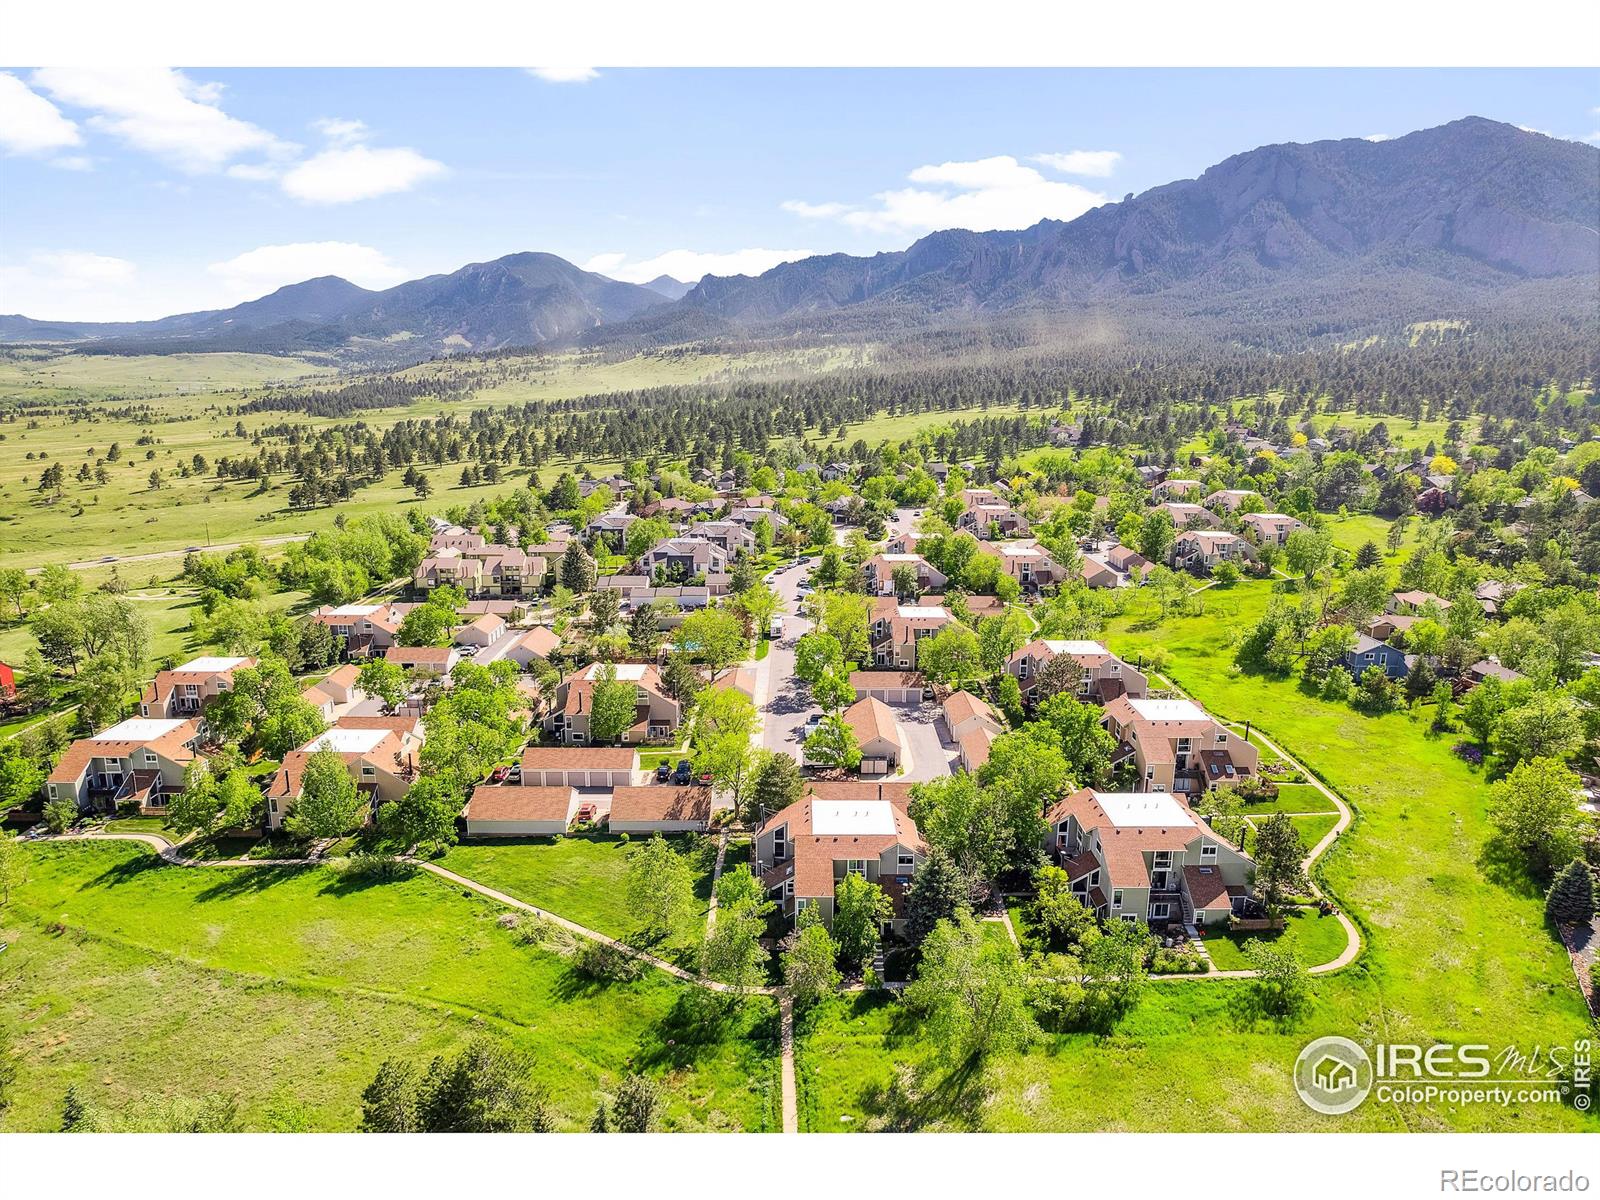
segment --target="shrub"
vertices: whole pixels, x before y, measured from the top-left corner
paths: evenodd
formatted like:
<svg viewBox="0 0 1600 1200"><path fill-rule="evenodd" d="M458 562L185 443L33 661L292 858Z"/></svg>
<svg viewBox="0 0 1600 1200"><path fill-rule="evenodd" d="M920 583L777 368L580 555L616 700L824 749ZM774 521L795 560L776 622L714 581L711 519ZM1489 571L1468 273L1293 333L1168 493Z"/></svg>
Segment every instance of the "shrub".
<svg viewBox="0 0 1600 1200"><path fill-rule="evenodd" d="M141 806L139 801L129 798L118 803L115 814L120 818L130 818L140 816Z"/></svg>
<svg viewBox="0 0 1600 1200"><path fill-rule="evenodd" d="M63 798L49 800L43 807L43 819L50 832L56 834L64 833L74 824L78 816L77 806L73 801Z"/></svg>
<svg viewBox="0 0 1600 1200"><path fill-rule="evenodd" d="M640 979L647 969L641 960L620 950L614 944L591 941L587 941L578 951L575 964L578 970L592 978L616 982L630 982Z"/></svg>

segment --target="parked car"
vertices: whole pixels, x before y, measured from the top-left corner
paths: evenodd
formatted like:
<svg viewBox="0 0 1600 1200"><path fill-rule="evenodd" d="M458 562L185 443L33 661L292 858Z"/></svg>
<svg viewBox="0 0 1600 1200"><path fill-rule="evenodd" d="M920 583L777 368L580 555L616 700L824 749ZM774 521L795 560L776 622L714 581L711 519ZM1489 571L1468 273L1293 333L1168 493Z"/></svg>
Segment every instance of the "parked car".
<svg viewBox="0 0 1600 1200"><path fill-rule="evenodd" d="M821 713L815 713L808 718L801 730L801 739L806 740L817 730L821 723L823 718Z"/></svg>
<svg viewBox="0 0 1600 1200"><path fill-rule="evenodd" d="M503 765L494 769L489 778L489 782L496 785L505 783L509 777L511 770L510 766Z"/></svg>
<svg viewBox="0 0 1600 1200"><path fill-rule="evenodd" d="M672 778L674 783L680 785L688 785L692 778L692 764L688 759L677 761Z"/></svg>
<svg viewBox="0 0 1600 1200"><path fill-rule="evenodd" d="M666 783L670 779L672 772L672 768L667 762L663 761L656 766L655 775L657 783Z"/></svg>
<svg viewBox="0 0 1600 1200"><path fill-rule="evenodd" d="M780 615L774 615L771 619L769 629L769 638L773 640L778 640L782 638L784 633L784 618Z"/></svg>
<svg viewBox="0 0 1600 1200"><path fill-rule="evenodd" d="M710 770L700 771L697 781L701 786L708 786L713 782L714 776Z"/></svg>

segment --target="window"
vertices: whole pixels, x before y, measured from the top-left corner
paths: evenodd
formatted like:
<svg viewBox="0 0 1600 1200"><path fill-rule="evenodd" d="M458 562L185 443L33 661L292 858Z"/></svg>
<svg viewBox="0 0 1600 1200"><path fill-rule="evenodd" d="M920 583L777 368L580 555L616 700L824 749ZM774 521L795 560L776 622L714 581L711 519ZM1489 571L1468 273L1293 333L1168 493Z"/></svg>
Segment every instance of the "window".
<svg viewBox="0 0 1600 1200"><path fill-rule="evenodd" d="M1135 914L1125 913L1120 916L1121 920L1126 923L1137 923L1138 919Z"/></svg>
<svg viewBox="0 0 1600 1200"><path fill-rule="evenodd" d="M1113 911L1119 910L1123 902L1123 893L1120 889L1112 891L1111 904Z"/></svg>
<svg viewBox="0 0 1600 1200"><path fill-rule="evenodd" d="M271 813L276 814L278 811L278 803L276 798L269 798L269 809Z"/></svg>
<svg viewBox="0 0 1600 1200"><path fill-rule="evenodd" d="M1168 919L1170 912L1170 907L1168 903L1160 903L1152 904L1150 910L1150 916L1152 920Z"/></svg>
<svg viewBox="0 0 1600 1200"><path fill-rule="evenodd" d="M1093 870L1088 878L1088 885L1092 887L1099 885L1100 879L1100 870Z"/></svg>
<svg viewBox="0 0 1600 1200"><path fill-rule="evenodd" d="M1218 731L1215 741L1218 748L1226 746L1228 738L1228 736L1225 732Z"/></svg>
<svg viewBox="0 0 1600 1200"><path fill-rule="evenodd" d="M784 893L786 897L794 897L794 879L785 880L784 889Z"/></svg>
<svg viewBox="0 0 1600 1200"><path fill-rule="evenodd" d="M849 859L845 861L845 874L853 874L865 877L866 873L866 860L862 859Z"/></svg>
<svg viewBox="0 0 1600 1200"><path fill-rule="evenodd" d="M914 855L907 853L900 853L897 859L897 866L903 872L908 871L914 868L915 862Z"/></svg>
<svg viewBox="0 0 1600 1200"><path fill-rule="evenodd" d="M1214 862L1218 856L1218 848L1215 844L1207 843L1203 843L1200 853L1202 862Z"/></svg>
<svg viewBox="0 0 1600 1200"><path fill-rule="evenodd" d="M375 769L369 765L363 765L361 773L363 777L369 777L375 775Z"/></svg>
<svg viewBox="0 0 1600 1200"><path fill-rule="evenodd" d="M786 826L775 831L773 841L773 853L775 861L783 861L787 856L786 833Z"/></svg>

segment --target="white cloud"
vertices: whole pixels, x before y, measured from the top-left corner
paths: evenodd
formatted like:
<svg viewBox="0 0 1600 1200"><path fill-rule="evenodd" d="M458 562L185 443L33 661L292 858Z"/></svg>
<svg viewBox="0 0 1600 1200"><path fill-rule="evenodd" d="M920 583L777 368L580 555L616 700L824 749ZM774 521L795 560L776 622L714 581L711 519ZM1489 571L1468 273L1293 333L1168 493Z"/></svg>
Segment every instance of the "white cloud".
<svg viewBox="0 0 1600 1200"><path fill-rule="evenodd" d="M135 300L136 266L128 260L84 251L37 251L19 263L0 265L0 311L21 313L43 319L78 320L126 318L125 305Z"/></svg>
<svg viewBox="0 0 1600 1200"><path fill-rule="evenodd" d="M337 275L363 287L382 288L403 281L408 275L381 251L363 244L344 242L311 242L261 246L226 261L210 264L206 273L219 282L225 294L222 304L228 305L259 297L287 284L327 275Z"/></svg>
<svg viewBox="0 0 1600 1200"><path fill-rule="evenodd" d="M81 144L82 138L75 123L63 115L50 101L31 90L21 79L7 72L0 72L0 146L7 154L36 154Z"/></svg>
<svg viewBox="0 0 1600 1200"><path fill-rule="evenodd" d="M50 165L59 169L83 172L93 171L94 167L93 161L90 157L83 155L71 155L54 158L49 161Z"/></svg>
<svg viewBox="0 0 1600 1200"><path fill-rule="evenodd" d="M839 217L852 209L849 205L836 202L813 204L797 200L788 200L781 203L781 209L808 219L830 219Z"/></svg>
<svg viewBox="0 0 1600 1200"><path fill-rule="evenodd" d="M357 144L329 148L296 165L283 176L282 187L289 196L307 203L335 205L409 190L421 183L446 173L444 165L408 148L377 148Z"/></svg>
<svg viewBox="0 0 1600 1200"><path fill-rule="evenodd" d="M750 248L724 253L705 253L682 249L672 250L647 259L630 261L626 254L615 252L596 255L583 264L583 269L626 282L644 283L664 274L683 282L694 283L706 275L758 275L780 264L813 256L816 251L801 249L788 250L761 248Z"/></svg>
<svg viewBox="0 0 1600 1200"><path fill-rule="evenodd" d="M240 163L228 167L225 173L228 177L250 182L268 181L278 178L282 171L278 165L266 163Z"/></svg>
<svg viewBox="0 0 1600 1200"><path fill-rule="evenodd" d="M193 80L180 71L160 67L84 68L52 67L35 71L33 79L59 103L94 110L87 122L92 129L109 134L184 171L195 174L219 171L235 158L251 153L281 158L293 154L296 148L257 126L229 115L220 108L221 85Z"/></svg>
<svg viewBox="0 0 1600 1200"><path fill-rule="evenodd" d="M860 231L914 235L948 227L980 231L1025 228L1044 218L1069 220L1110 199L1103 194L1072 183L1046 179L1040 172L1005 155L970 161L956 161L918 167L907 176L911 183L933 186L904 188L875 194L873 206L837 203L813 204L794 200L783 202L783 209L806 217L835 218Z"/></svg>
<svg viewBox="0 0 1600 1200"><path fill-rule="evenodd" d="M313 127L329 141L338 144L348 144L365 140L369 131L365 123L358 119L334 118L320 118L312 123Z"/></svg>
<svg viewBox="0 0 1600 1200"><path fill-rule="evenodd" d="M593 67L536 67L527 69L529 74L546 82L555 83L583 83L598 77L598 73Z"/></svg>
<svg viewBox="0 0 1600 1200"><path fill-rule="evenodd" d="M1379 143L1392 139L1392 135L1385 133L1373 133L1375 134L1364 135L1363 140L1375 143Z"/></svg>
<svg viewBox="0 0 1600 1200"><path fill-rule="evenodd" d="M1031 160L1065 174L1095 177L1108 177L1113 174L1122 157L1121 152L1110 150L1074 150L1063 153L1045 153L1032 156Z"/></svg>

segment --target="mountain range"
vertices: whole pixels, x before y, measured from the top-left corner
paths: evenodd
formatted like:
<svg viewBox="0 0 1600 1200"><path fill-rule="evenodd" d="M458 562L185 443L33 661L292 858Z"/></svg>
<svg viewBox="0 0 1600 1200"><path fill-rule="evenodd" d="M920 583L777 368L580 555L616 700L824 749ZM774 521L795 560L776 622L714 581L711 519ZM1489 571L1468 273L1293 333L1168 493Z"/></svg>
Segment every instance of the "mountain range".
<svg viewBox="0 0 1600 1200"><path fill-rule="evenodd" d="M234 308L134 323L100 324L0 316L0 342L66 342L140 351L232 349L421 357L459 350L633 340L658 344L711 337L850 330L866 335L934 321L962 323L1093 310L1208 321L1218 328L1288 320L1309 335L1344 333L1385 315L1425 321L1468 303L1593 304L1600 273L1600 149L1473 117L1381 142L1356 139L1270 145L1235 155L1201 174L1098 207L1067 223L1048 219L1020 231L932 233L903 250L867 256L831 254L786 263L755 277L706 277L692 286L664 275L643 286L611 280L548 254L521 253L373 292L332 276L310 280Z"/></svg>

